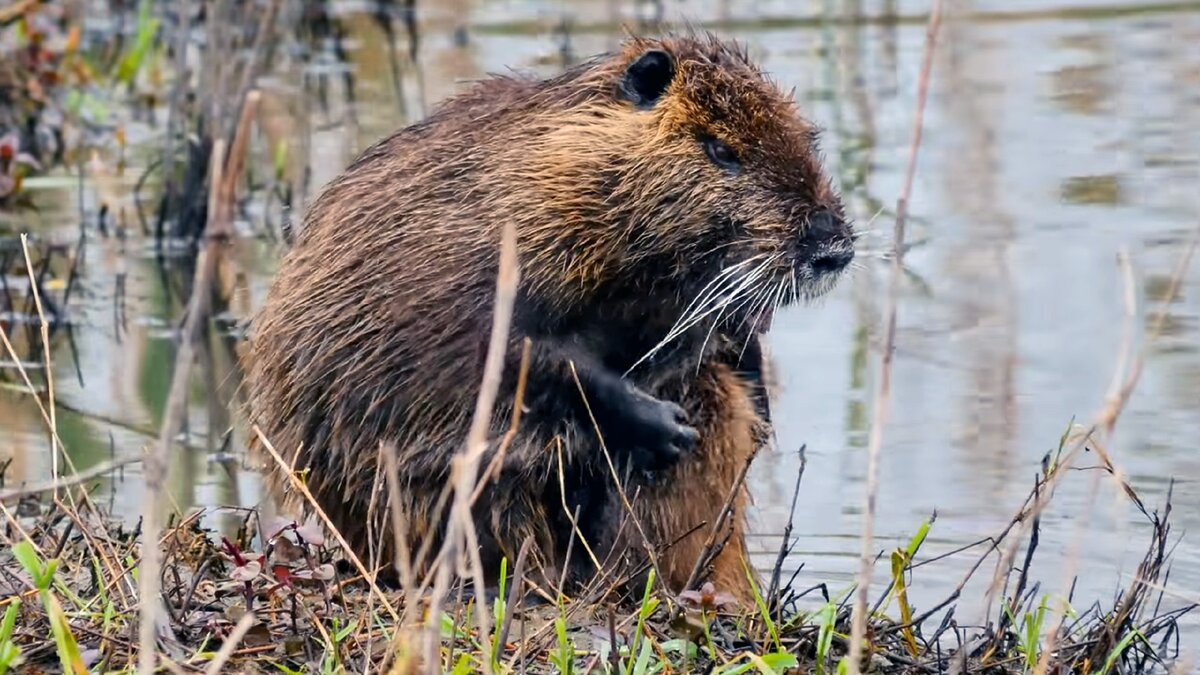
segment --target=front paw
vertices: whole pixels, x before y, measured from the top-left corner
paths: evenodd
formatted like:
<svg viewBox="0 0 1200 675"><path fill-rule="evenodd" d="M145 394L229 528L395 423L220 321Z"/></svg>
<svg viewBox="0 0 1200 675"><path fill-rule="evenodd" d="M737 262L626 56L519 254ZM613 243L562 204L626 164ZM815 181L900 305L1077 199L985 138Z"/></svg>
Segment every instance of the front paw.
<svg viewBox="0 0 1200 675"><path fill-rule="evenodd" d="M668 468L694 448L699 439L699 433L690 424L686 410L673 402L660 400L632 388L628 411L624 421L627 426L627 449L635 466L642 470L657 471Z"/></svg>

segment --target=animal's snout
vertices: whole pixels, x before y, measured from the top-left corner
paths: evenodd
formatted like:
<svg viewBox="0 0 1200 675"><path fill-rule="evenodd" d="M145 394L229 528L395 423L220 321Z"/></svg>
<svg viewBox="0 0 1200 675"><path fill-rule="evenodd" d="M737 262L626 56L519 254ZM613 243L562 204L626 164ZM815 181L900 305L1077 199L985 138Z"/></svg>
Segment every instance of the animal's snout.
<svg viewBox="0 0 1200 675"><path fill-rule="evenodd" d="M807 265L814 276L837 273L850 264L854 257L853 233L850 226L846 221L831 210L823 209L810 217L807 231L804 238L803 251L803 263Z"/></svg>

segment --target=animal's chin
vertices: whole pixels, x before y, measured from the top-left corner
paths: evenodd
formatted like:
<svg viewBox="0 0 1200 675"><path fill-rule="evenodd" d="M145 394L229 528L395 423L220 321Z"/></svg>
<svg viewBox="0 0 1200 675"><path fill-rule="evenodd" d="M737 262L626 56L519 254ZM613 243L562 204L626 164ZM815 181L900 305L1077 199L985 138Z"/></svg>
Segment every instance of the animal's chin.
<svg viewBox="0 0 1200 675"><path fill-rule="evenodd" d="M780 299L778 306L768 305L754 315L748 316L743 319L755 333L766 334L772 327L775 314L779 309L798 304L805 304L814 302L829 293L836 285L843 273L839 271L810 277L799 282L792 293L784 294Z"/></svg>
<svg viewBox="0 0 1200 675"><path fill-rule="evenodd" d="M840 271L834 272L829 272L809 277L801 282L798 286L796 295L792 302L812 302L821 298L834 289L845 272Z"/></svg>

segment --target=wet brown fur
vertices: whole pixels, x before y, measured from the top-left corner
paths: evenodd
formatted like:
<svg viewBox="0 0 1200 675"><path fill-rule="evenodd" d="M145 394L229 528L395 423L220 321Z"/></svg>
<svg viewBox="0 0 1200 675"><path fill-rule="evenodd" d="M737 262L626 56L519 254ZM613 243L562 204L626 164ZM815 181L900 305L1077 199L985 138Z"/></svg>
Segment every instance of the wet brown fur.
<svg viewBox="0 0 1200 675"><path fill-rule="evenodd" d="M451 455L463 442L479 384L492 310L500 226L516 222L522 278L510 358L492 428L497 439L509 423L521 338L570 335L568 342L622 372L668 331L729 251L780 256L768 272L772 280L797 282L789 252L802 237L810 209L841 209L818 163L812 130L739 48L708 36L628 40L618 53L601 56L548 81L497 76L444 103L432 116L370 147L315 200L253 326L247 365L251 415L274 445L306 475L307 484L348 541L365 554L368 526L389 540L385 507L373 524L366 518L383 440L396 443L401 471L402 512L409 523L411 550L438 533L432 510L444 485ZM701 437L696 449L651 481L621 463L622 448L610 448L644 531L657 547L715 519L744 461L767 436L760 381L742 372L746 345L758 346L753 320L736 322L702 323L627 375L646 394L681 404ZM585 577L593 569L577 544L572 561L563 560L570 528L562 503L581 508L596 555L636 558L642 544L631 525L616 527L623 514L593 428L585 420L525 424L507 453L500 477L485 490L475 509L485 564L494 574L501 553L513 558L525 536L534 537L536 559L551 573L566 563ZM650 48L670 52L677 71L660 103L638 110L613 92L627 65ZM749 492L743 486L734 501L733 532L710 574L719 587L747 600L744 527ZM531 412L578 392L563 362L534 360L540 379L531 379ZM659 555L666 584L681 590L709 531L706 524ZM747 168L733 178L717 170L694 139L717 136L737 152ZM269 486L290 508L300 505L276 469L269 472ZM628 326L628 345L611 331Z"/></svg>

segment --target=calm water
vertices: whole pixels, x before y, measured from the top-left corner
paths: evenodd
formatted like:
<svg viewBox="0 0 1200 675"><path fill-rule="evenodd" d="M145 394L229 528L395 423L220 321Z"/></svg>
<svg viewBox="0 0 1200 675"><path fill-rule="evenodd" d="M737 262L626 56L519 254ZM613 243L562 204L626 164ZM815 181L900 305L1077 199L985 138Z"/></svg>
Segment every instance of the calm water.
<svg viewBox="0 0 1200 675"><path fill-rule="evenodd" d="M1139 340L1200 213L1200 4L994 0L952 4L937 55L912 208L908 272L901 293L891 421L885 432L877 530L880 548L902 545L926 517L938 515L922 557L943 553L1001 530L1024 500L1040 464L1073 417L1087 421L1102 405L1121 342L1122 312L1118 251L1128 250L1137 278ZM878 369L887 264L871 259L824 301L778 315L770 340L784 386L777 409L780 451L760 458L751 476L756 503L756 562L769 568L789 513L798 446L808 444L808 465L794 516L798 545L785 570L803 565L798 585L829 582L831 593L847 588L855 571L866 470L866 439ZM924 31L923 2L746 2L666 3L667 19L685 16L745 41L783 87L794 87L805 112L824 127L828 161L859 224L877 231L865 239L868 250L887 248L906 158ZM330 108L298 104L296 69L284 63L266 84L266 136L303 139L314 187L331 177L361 148L469 80L511 66L551 74L574 59L615 45L615 18L637 16L624 2L452 2L423 14L419 75L403 72L399 101L381 30L353 4L343 14L357 102L349 107L336 77L330 82ZM160 420L174 354L169 338L178 309L147 244L134 235L123 243L91 237L74 311L76 355L66 340L57 341L55 377L61 400L60 434L80 467L140 452ZM1176 549L1170 586L1190 599L1200 599L1200 349L1200 268L1196 264L1169 310L1166 335L1148 348L1146 369L1110 450L1149 508L1160 507L1174 479L1174 532L1187 535ZM1050 594L1064 593L1067 552L1078 543L1083 563L1075 607L1107 599L1139 563L1149 534L1143 520L1105 479L1093 503L1089 498L1090 473L1080 472L1064 483L1047 515L1035 574ZM239 468L240 438L232 444L233 461L216 461L237 382L228 346L214 337L192 389L191 450L175 457L170 490L178 505L255 505L260 496L255 475ZM36 408L26 400L0 391L0 461L11 456L7 483L46 478L49 472L47 445ZM41 214L21 223L64 242L75 241L78 221L75 181L50 177L36 186ZM260 303L277 248L255 241L237 251L240 292L229 311L242 318ZM82 192L85 209L115 203L134 232L136 219L129 193L137 172L119 177L95 170ZM973 558L960 556L917 570L916 604L927 607L949 593ZM140 508L138 469L132 466L114 486L113 502L130 515ZM146 129L130 160L136 165L161 147L160 129ZM127 277L126 321L114 316L113 291L120 276ZM309 68L309 75L342 72L338 63ZM977 608L966 600L959 620L975 621ZM457 47L454 34L465 25L467 44Z"/></svg>

